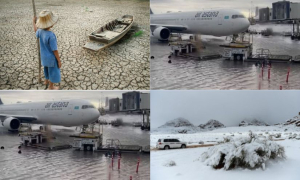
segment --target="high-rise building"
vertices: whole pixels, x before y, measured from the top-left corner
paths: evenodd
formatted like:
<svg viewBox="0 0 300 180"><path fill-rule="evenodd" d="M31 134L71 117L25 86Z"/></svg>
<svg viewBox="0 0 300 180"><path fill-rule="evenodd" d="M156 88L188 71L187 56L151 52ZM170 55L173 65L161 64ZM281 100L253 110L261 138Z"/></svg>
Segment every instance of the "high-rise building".
<svg viewBox="0 0 300 180"><path fill-rule="evenodd" d="M108 107L109 105L109 98L107 96L105 102L105 107Z"/></svg>

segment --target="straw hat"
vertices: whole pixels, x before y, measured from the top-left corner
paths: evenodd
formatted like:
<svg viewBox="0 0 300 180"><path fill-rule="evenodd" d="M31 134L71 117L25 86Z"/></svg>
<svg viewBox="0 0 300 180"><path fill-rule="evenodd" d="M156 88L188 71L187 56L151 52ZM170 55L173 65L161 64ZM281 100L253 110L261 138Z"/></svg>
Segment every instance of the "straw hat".
<svg viewBox="0 0 300 180"><path fill-rule="evenodd" d="M58 21L58 17L53 15L53 13L49 10L44 10L40 12L39 17L37 21L36 26L41 29L46 29L52 26Z"/></svg>

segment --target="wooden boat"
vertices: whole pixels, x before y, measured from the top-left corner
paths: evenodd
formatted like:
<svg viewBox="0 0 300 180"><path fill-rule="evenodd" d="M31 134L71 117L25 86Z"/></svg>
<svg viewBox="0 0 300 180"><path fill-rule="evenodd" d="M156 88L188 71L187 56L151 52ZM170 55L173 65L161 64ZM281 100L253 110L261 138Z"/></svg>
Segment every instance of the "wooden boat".
<svg viewBox="0 0 300 180"><path fill-rule="evenodd" d="M112 45L122 38L131 28L133 24L134 20L133 16L129 15L125 15L120 19L116 19L106 24L93 32L89 35L89 39L90 41L85 44L83 48L89 49L95 51L99 51L97 50L103 49Z"/></svg>

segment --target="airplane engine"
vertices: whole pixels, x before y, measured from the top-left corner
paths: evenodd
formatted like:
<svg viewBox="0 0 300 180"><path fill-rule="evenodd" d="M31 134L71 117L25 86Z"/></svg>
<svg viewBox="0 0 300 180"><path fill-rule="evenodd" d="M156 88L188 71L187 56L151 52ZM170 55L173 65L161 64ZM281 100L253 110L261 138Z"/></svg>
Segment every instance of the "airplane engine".
<svg viewBox="0 0 300 180"><path fill-rule="evenodd" d="M11 131L18 130L21 124L19 120L13 117L8 117L10 118L6 118L2 123L2 125L6 128Z"/></svg>
<svg viewBox="0 0 300 180"><path fill-rule="evenodd" d="M168 39L170 36L170 30L167 28L163 27L160 27L156 28L153 32L154 37L155 37L160 40L168 40Z"/></svg>

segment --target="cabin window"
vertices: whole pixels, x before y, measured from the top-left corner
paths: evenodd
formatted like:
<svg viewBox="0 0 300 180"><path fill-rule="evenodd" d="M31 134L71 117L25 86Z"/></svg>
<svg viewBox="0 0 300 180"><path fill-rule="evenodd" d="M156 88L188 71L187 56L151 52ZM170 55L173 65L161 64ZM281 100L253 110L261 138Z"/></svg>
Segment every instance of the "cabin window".
<svg viewBox="0 0 300 180"><path fill-rule="evenodd" d="M242 18L246 18L245 17L244 15L232 15L232 19Z"/></svg>
<svg viewBox="0 0 300 180"><path fill-rule="evenodd" d="M95 108L93 105L84 105L83 104L82 109Z"/></svg>

